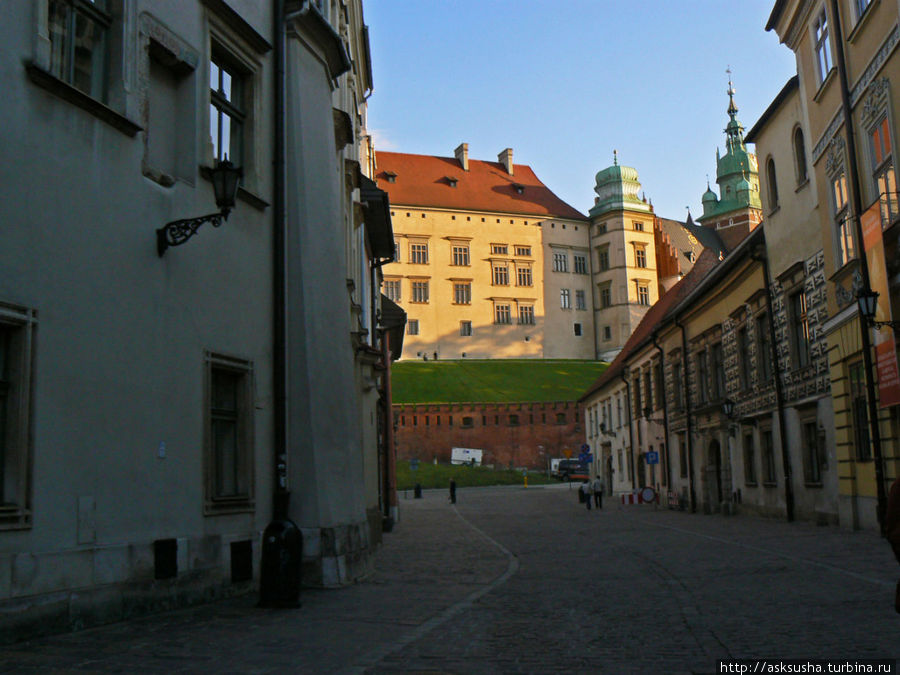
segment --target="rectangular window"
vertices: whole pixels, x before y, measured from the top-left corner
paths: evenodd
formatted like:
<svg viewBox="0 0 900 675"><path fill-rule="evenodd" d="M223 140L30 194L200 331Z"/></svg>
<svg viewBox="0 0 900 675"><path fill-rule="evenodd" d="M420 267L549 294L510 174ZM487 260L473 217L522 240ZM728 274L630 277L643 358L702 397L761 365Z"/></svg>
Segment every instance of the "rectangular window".
<svg viewBox="0 0 900 675"><path fill-rule="evenodd" d="M394 262L401 262L401 249L399 241L395 239L394 246Z"/></svg>
<svg viewBox="0 0 900 675"><path fill-rule="evenodd" d="M839 268L857 256L854 236L849 216L846 174L841 170L839 174L831 179L831 193L835 227L835 265Z"/></svg>
<svg viewBox="0 0 900 675"><path fill-rule="evenodd" d="M578 337L582 336L582 324L580 323L575 323L574 326L574 335Z"/></svg>
<svg viewBox="0 0 900 675"><path fill-rule="evenodd" d="M494 255L508 255L508 245L504 244L491 244L491 253Z"/></svg>
<svg viewBox="0 0 900 675"><path fill-rule="evenodd" d="M609 256L609 246L598 249L598 267L600 271L605 271L609 270L610 265Z"/></svg>
<svg viewBox="0 0 900 675"><path fill-rule="evenodd" d="M709 399L709 380L708 353L704 350L697 354L697 380L698 399L701 404L705 404Z"/></svg>
<svg viewBox="0 0 900 675"><path fill-rule="evenodd" d="M562 309L571 309L571 294L569 289L560 289L560 301Z"/></svg>
<svg viewBox="0 0 900 675"><path fill-rule="evenodd" d="M507 303L499 303L495 305L495 324L511 324L511 314L510 305Z"/></svg>
<svg viewBox="0 0 900 675"><path fill-rule="evenodd" d="M534 307L530 305L520 305L518 309L518 324L532 325L535 324L535 318Z"/></svg>
<svg viewBox="0 0 900 675"><path fill-rule="evenodd" d="M711 346L711 363L713 380L712 399L717 400L724 398L726 391L725 374L722 344L718 343Z"/></svg>
<svg viewBox="0 0 900 675"><path fill-rule="evenodd" d="M584 290L575 290L576 310L586 310L586 299Z"/></svg>
<svg viewBox="0 0 900 675"><path fill-rule="evenodd" d="M31 505L31 445L30 434L31 422L34 333L36 318L35 311L0 303L0 529L16 529L30 526L32 514Z"/></svg>
<svg viewBox="0 0 900 675"><path fill-rule="evenodd" d="M644 231L644 223L642 222L637 221L633 221L633 229L636 231Z"/></svg>
<svg viewBox="0 0 900 675"><path fill-rule="evenodd" d="M737 342L738 356L740 363L741 382L740 383L743 390L750 388L751 384L751 367L750 355L747 326L743 326L738 330L737 337Z"/></svg>
<svg viewBox="0 0 900 675"><path fill-rule="evenodd" d="M889 228L898 215L898 201L896 176L892 158L890 130L886 115L873 130L870 137L870 146L872 162L873 179L880 199L882 224L883 229Z"/></svg>
<svg viewBox="0 0 900 675"><path fill-rule="evenodd" d="M409 262L412 264L428 264L428 246L426 242L411 242L409 246Z"/></svg>
<svg viewBox="0 0 900 675"><path fill-rule="evenodd" d="M638 303L639 305L650 306L650 301L649 286L644 283L638 283L637 287Z"/></svg>
<svg viewBox="0 0 900 675"><path fill-rule="evenodd" d="M653 368L655 400L655 407L658 409L662 409L664 405L664 397L665 389L662 366L659 362L653 365Z"/></svg>
<svg viewBox="0 0 900 675"><path fill-rule="evenodd" d="M756 485L757 481L756 473L754 440L752 433L746 433L743 437L743 449L744 471L745 484L750 485Z"/></svg>
<svg viewBox="0 0 900 675"><path fill-rule="evenodd" d="M470 259L469 244L454 244L452 247L452 265L457 266L470 266Z"/></svg>
<svg viewBox="0 0 900 675"><path fill-rule="evenodd" d="M574 272L577 274L587 274L587 261L586 256L579 254L573 254L574 266Z"/></svg>
<svg viewBox="0 0 900 675"><path fill-rule="evenodd" d="M871 455L868 415L868 404L865 380L864 367L862 362L857 362L849 366L850 394L850 400L854 441L857 460L864 461L871 459Z"/></svg>
<svg viewBox="0 0 900 675"><path fill-rule="evenodd" d="M419 335L419 320L415 319L408 319L407 324L407 335Z"/></svg>
<svg viewBox="0 0 900 675"><path fill-rule="evenodd" d="M429 299L429 282L426 280L413 280L411 283L411 303L428 303Z"/></svg>
<svg viewBox="0 0 900 675"><path fill-rule="evenodd" d="M632 417L639 417L642 413L642 407L641 384L639 376L634 376L632 383L632 389L634 401L634 405L632 413Z"/></svg>
<svg viewBox="0 0 900 675"><path fill-rule="evenodd" d="M829 42L827 17L825 8L822 9L814 25L814 36L816 60L820 85L824 82L832 67L832 59Z"/></svg>
<svg viewBox="0 0 900 675"><path fill-rule="evenodd" d="M607 308L611 306L611 289L609 285L606 285L600 288L600 302L601 308Z"/></svg>
<svg viewBox="0 0 900 675"><path fill-rule="evenodd" d="M509 285L509 269L507 263L492 263L492 279L493 285L501 285L505 286Z"/></svg>
<svg viewBox="0 0 900 675"><path fill-rule="evenodd" d="M854 4L856 11L856 17L857 21L861 18L870 4L871 4L872 0L854 0Z"/></svg>
<svg viewBox="0 0 900 675"><path fill-rule="evenodd" d="M516 256L520 256L531 257L531 250L532 250L530 246L523 246L517 245L514 249Z"/></svg>
<svg viewBox="0 0 900 675"><path fill-rule="evenodd" d="M229 160L237 166L243 165L243 133L247 107L244 99L246 75L230 62L218 50L214 48L210 64L210 134L213 145L213 156L215 160Z"/></svg>
<svg viewBox="0 0 900 675"><path fill-rule="evenodd" d="M472 321L460 321L460 335L465 337L472 336Z"/></svg>
<svg viewBox="0 0 900 675"><path fill-rule="evenodd" d="M764 474L764 483L767 485L773 485L777 484L777 471L775 458L773 434L771 429L761 431L762 443L762 454Z"/></svg>
<svg viewBox="0 0 900 675"><path fill-rule="evenodd" d="M471 282L456 282L453 284L454 294L454 304L462 304L466 305L471 304Z"/></svg>
<svg viewBox="0 0 900 675"><path fill-rule="evenodd" d="M603 329L603 337L604 341L610 341L611 339L611 330L610 326L604 326Z"/></svg>
<svg viewBox="0 0 900 675"><path fill-rule="evenodd" d="M767 314L764 313L756 318L757 342L757 367L758 385L765 386L771 381L773 373L772 370L772 363L771 344L769 330L769 323Z"/></svg>
<svg viewBox="0 0 900 675"><path fill-rule="evenodd" d="M810 361L809 342L809 331L805 291L801 291L790 296L792 350L795 361L795 368L799 369L807 367Z"/></svg>
<svg viewBox="0 0 900 675"><path fill-rule="evenodd" d="M384 280L384 293L389 299L395 302L401 301L401 280L397 279Z"/></svg>
<svg viewBox="0 0 900 675"><path fill-rule="evenodd" d="M682 363L674 363L672 367L673 401L675 410L679 410L683 408L683 388Z"/></svg>
<svg viewBox="0 0 900 675"><path fill-rule="evenodd" d="M106 101L106 83L108 40L112 20L106 0L48 0L48 29L50 44L50 72L56 77L97 100Z"/></svg>
<svg viewBox="0 0 900 675"><path fill-rule="evenodd" d="M686 434L682 433L678 433L679 451L679 459L680 477L684 479L688 477L688 468L687 451Z"/></svg>
<svg viewBox="0 0 900 675"><path fill-rule="evenodd" d="M568 259L568 254L564 252L553 252L553 270L556 272L569 272Z"/></svg>
<svg viewBox="0 0 900 675"><path fill-rule="evenodd" d="M822 480L823 450L820 443L821 439L816 421L815 419L803 421L801 426L803 446L804 479L807 484L821 484Z"/></svg>
<svg viewBox="0 0 900 675"><path fill-rule="evenodd" d="M530 287L533 285L532 270L531 266L527 264L516 266L516 272L517 286L524 287Z"/></svg>
<svg viewBox="0 0 900 675"><path fill-rule="evenodd" d="M207 373L207 397L206 514L253 510L253 370L250 362L219 355L207 353L206 361Z"/></svg>
<svg viewBox="0 0 900 675"><path fill-rule="evenodd" d="M647 262L646 247L636 245L634 250L635 254L635 266L639 268L647 268Z"/></svg>

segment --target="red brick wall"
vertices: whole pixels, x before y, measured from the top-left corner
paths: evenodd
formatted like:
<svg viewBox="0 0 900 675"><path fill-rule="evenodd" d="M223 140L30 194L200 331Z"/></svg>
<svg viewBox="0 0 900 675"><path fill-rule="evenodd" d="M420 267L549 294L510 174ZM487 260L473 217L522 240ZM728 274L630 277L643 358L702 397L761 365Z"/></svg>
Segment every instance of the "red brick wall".
<svg viewBox="0 0 900 675"><path fill-rule="evenodd" d="M575 457L584 441L582 412L574 401L549 403L406 405L393 405L396 434L397 457L401 460L416 458L421 461L449 463L453 447L477 448L484 450L483 463L503 467L526 467L530 469L546 470L549 458L565 456L566 449ZM466 425L466 418L471 418L471 426Z"/></svg>

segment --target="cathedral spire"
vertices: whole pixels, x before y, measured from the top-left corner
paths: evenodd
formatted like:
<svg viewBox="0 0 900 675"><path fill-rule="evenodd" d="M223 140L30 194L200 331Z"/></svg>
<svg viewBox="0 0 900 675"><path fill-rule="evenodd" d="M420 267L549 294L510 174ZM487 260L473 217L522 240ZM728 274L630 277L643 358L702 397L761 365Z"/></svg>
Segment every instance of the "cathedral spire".
<svg viewBox="0 0 900 675"><path fill-rule="evenodd" d="M735 90L731 76L732 72L729 66L726 70L728 77L728 88L726 92L729 97L729 103L727 111L730 119L726 127L725 131L727 138L726 144L728 153L733 153L738 150L746 150L744 143L743 135L744 129L737 117L738 108L734 100Z"/></svg>

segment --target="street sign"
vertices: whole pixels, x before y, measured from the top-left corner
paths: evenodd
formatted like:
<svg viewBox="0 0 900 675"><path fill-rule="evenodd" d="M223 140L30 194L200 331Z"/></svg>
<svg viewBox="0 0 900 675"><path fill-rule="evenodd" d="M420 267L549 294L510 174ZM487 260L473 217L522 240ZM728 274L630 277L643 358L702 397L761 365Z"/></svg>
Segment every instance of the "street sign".
<svg viewBox="0 0 900 675"><path fill-rule="evenodd" d="M659 464L659 453L655 451L651 451L646 453L645 460L647 464Z"/></svg>
<svg viewBox="0 0 900 675"><path fill-rule="evenodd" d="M419 467L419 460L417 459L410 459L409 462L409 467L411 471L416 471Z"/></svg>
<svg viewBox="0 0 900 675"><path fill-rule="evenodd" d="M584 453L589 453L590 451L590 445L586 443L583 443L581 447L581 452Z"/></svg>

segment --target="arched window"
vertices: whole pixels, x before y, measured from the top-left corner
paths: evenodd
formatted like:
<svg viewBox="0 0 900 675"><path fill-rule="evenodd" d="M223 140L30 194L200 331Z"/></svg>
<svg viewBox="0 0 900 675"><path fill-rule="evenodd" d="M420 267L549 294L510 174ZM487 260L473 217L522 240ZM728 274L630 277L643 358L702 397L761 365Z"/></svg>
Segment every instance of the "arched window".
<svg viewBox="0 0 900 675"><path fill-rule="evenodd" d="M797 179L798 185L807 181L808 175L805 151L805 146L803 133L801 128L797 127L794 131L793 138L793 147L795 160Z"/></svg>
<svg viewBox="0 0 900 675"><path fill-rule="evenodd" d="M766 168L768 187L769 206L770 210L773 210L779 206L777 185L775 165L774 160L770 157L767 161Z"/></svg>

